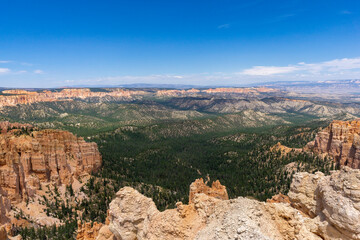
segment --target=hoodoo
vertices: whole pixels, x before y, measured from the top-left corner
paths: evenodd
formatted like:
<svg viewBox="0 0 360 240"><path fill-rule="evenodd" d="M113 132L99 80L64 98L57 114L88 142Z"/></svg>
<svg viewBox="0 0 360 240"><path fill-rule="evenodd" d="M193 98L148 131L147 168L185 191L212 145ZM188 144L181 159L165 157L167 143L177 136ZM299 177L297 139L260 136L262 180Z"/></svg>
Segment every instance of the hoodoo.
<svg viewBox="0 0 360 240"><path fill-rule="evenodd" d="M9 125L15 128L0 135L0 188L3 195L14 201L20 201L32 196L40 186L40 182L51 182L59 185L72 183L73 178L78 178L80 175L97 171L101 166L102 160L99 152L96 143L89 143L67 131L55 130L36 130L28 125ZM1 125L9 126L7 124L0 124Z"/></svg>

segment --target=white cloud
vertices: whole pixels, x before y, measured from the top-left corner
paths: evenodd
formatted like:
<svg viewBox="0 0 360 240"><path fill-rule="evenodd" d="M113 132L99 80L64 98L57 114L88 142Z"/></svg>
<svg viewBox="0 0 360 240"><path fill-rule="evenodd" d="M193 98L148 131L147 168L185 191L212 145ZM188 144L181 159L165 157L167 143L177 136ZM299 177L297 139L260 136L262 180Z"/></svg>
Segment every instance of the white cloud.
<svg viewBox="0 0 360 240"><path fill-rule="evenodd" d="M219 86L239 85L253 83L263 83L269 81L302 81L313 80L318 81L325 80L360 79L360 57L358 58L345 58L313 63L300 62L292 65L282 66L256 66L237 72L207 72L179 75L181 74L166 74L140 75L105 76L100 78L86 79L75 79L63 80L56 82L57 86L70 85L68 84L79 85L112 85L114 86L123 84L140 83L173 84L183 84L209 86Z"/></svg>
<svg viewBox="0 0 360 240"><path fill-rule="evenodd" d="M216 28L221 29L225 29L230 28L230 24L223 24L221 25L220 25Z"/></svg>
<svg viewBox="0 0 360 240"><path fill-rule="evenodd" d="M347 10L343 10L339 13L345 15L349 15L353 13Z"/></svg>
<svg viewBox="0 0 360 240"><path fill-rule="evenodd" d="M12 61L4 60L0 60L0 63L10 63Z"/></svg>
<svg viewBox="0 0 360 240"><path fill-rule="evenodd" d="M360 69L360 57L358 58L351 58L335 59L330 61L326 61L317 63L309 63L301 62L295 65L283 66L255 66L251 68L244 70L240 73L245 75L260 76L278 75L298 72L304 74L304 73L315 74L321 74L340 73L343 71L349 71L357 69Z"/></svg>
<svg viewBox="0 0 360 240"><path fill-rule="evenodd" d="M3 73L9 73L10 71L10 69L6 68L0 68L0 74Z"/></svg>
<svg viewBox="0 0 360 240"><path fill-rule="evenodd" d="M263 76L272 75L276 74L289 73L297 70L297 68L295 67L289 66L285 67L267 66L255 66L249 69L245 69L242 73L246 75Z"/></svg>
<svg viewBox="0 0 360 240"><path fill-rule="evenodd" d="M32 71L36 74L43 74L44 72L42 70L39 69Z"/></svg>
<svg viewBox="0 0 360 240"><path fill-rule="evenodd" d="M27 66L33 66L33 64L31 63L23 62L19 64L22 64L20 65Z"/></svg>

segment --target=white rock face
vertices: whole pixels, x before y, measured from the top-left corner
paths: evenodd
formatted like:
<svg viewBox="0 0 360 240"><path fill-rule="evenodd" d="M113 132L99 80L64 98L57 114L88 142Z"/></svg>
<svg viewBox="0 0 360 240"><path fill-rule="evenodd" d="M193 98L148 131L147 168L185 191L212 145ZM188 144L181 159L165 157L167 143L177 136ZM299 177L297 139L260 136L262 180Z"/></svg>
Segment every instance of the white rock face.
<svg viewBox="0 0 360 240"><path fill-rule="evenodd" d="M144 235L151 219L154 214L159 212L156 207L152 199L146 197L142 195L134 189L129 187L124 187L116 194L116 198L110 203L110 209L109 214L110 218L110 223L109 228L114 234L117 239L125 240L146 239Z"/></svg>
<svg viewBox="0 0 360 240"><path fill-rule="evenodd" d="M241 197L230 201L223 201L216 209L215 213L211 215L205 228L199 231L195 239L200 240L209 240L228 239L245 240L252 239L256 240L287 239L297 239L320 240L321 238L310 231L309 224L299 211L289 206L289 204L275 203L269 204Z"/></svg>
<svg viewBox="0 0 360 240"><path fill-rule="evenodd" d="M296 174L293 181L288 195L291 201L293 206L299 209L311 217L317 220L317 232L326 239L360 239L360 170L347 167L343 167L341 171L335 171L329 176L325 176L321 173L312 174L306 173L300 173Z"/></svg>
<svg viewBox="0 0 360 240"><path fill-rule="evenodd" d="M319 214L325 218L327 222L334 227L343 235L351 239L360 239L360 171L346 167L339 171L334 173L330 176L323 178L318 185L318 204L320 212Z"/></svg>
<svg viewBox="0 0 360 240"><path fill-rule="evenodd" d="M152 200L142 195L134 189L127 187L123 188L117 193L117 197L110 205L109 217L110 221L110 229L118 240L153 240L157 239L168 240L207 240L230 239L239 240L244 239L268 240L272 239L279 240L295 239L300 240L360 240L360 170L345 167L341 170L332 172L329 177L321 173L312 174L306 173L299 173L295 175L289 194L291 204L282 202L278 203L262 202L255 200L241 197L230 200L222 200L201 193L195 194L193 202L188 205L178 203L177 208L159 212Z"/></svg>
<svg viewBox="0 0 360 240"><path fill-rule="evenodd" d="M319 180L325 176L322 172L318 172L314 174L310 174L306 172L296 173L293 178L288 195L291 200L293 206L313 218L317 215L317 193L316 195Z"/></svg>

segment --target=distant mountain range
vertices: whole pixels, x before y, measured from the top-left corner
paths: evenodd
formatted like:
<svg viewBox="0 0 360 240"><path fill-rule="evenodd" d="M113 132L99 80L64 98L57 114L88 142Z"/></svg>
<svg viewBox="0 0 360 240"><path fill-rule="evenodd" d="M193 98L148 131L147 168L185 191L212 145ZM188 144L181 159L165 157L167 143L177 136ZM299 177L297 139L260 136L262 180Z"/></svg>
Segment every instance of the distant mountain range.
<svg viewBox="0 0 360 240"><path fill-rule="evenodd" d="M150 83L134 83L130 84L110 85L80 85L66 86L73 88L115 88L120 87L127 88L155 88L178 89L203 88L229 87L256 87L263 86L285 90L299 88L299 89L311 91L311 92L318 91L318 88L339 90L344 91L351 91L357 88L360 93L360 79L350 79L348 80L336 80L314 81L285 81L267 82L248 84L214 85L202 85L180 84L172 84Z"/></svg>
<svg viewBox="0 0 360 240"><path fill-rule="evenodd" d="M233 87L235 86L227 85L199 85L179 84L173 84L143 83L132 83L134 84L130 84L110 85L76 85L64 87L62 88L120 88L118 87L125 88L154 88L175 89L185 89L198 88L196 89L203 88L226 87Z"/></svg>
<svg viewBox="0 0 360 240"><path fill-rule="evenodd" d="M323 92L332 93L340 93L338 94L347 93L360 93L360 79L353 79L349 80L338 80L316 81L287 81L271 82L262 84L263 86L285 90L298 92L305 93L325 93Z"/></svg>
<svg viewBox="0 0 360 240"><path fill-rule="evenodd" d="M199 89L214 88L245 87L266 87L278 89L286 91L301 93L307 93L311 94L318 93L329 93L342 94L346 93L355 94L360 94L360 79L349 79L347 80L335 80L313 81L285 81L267 82L247 84L217 85L202 85L180 84L173 84L151 83L133 83L129 84L109 85L102 84L96 85L77 85L65 86L53 88L46 88L49 89L76 88L151 88L174 89L189 89L194 88ZM42 88L23 88L29 90L39 90ZM8 88L0 87L0 90L11 89L13 88Z"/></svg>

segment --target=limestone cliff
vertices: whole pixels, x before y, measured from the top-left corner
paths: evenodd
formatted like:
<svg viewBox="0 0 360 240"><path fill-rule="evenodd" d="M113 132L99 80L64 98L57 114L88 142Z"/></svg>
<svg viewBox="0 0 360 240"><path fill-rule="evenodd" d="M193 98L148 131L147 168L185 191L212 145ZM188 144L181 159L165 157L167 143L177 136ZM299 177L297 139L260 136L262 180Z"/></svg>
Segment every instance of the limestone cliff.
<svg viewBox="0 0 360 240"><path fill-rule="evenodd" d="M128 240L163 239L189 239L207 240L224 239L277 239L281 240L290 239L299 239L317 240L324 239L333 240L337 239L354 240L360 239L360 170L345 167L341 170L332 172L329 177L319 172L315 174L303 173L296 173L288 197L281 195L266 203L251 199L241 197L229 200L222 200L199 192L195 193L189 205L178 203L176 209L167 210L163 212L158 211L153 201L131 188L127 187L123 188L116 194L116 198L111 202L109 214L110 223L109 228L114 234L116 239Z"/></svg>
<svg viewBox="0 0 360 240"><path fill-rule="evenodd" d="M0 135L0 186L1 194L11 200L18 202L34 195L40 186L40 182L51 182L57 184L70 184L74 178L76 178L85 173L96 172L100 167L102 162L100 154L95 143L91 143L85 142L83 138L79 138L67 131L53 130L45 130L37 131L18 129L14 129Z"/></svg>
<svg viewBox="0 0 360 240"><path fill-rule="evenodd" d="M307 144L304 150L309 150L314 152L320 154L328 155L334 158L336 162L342 166L348 166L354 168L360 168L360 120L346 121L334 121L327 127L318 133L317 134L314 141Z"/></svg>

